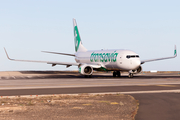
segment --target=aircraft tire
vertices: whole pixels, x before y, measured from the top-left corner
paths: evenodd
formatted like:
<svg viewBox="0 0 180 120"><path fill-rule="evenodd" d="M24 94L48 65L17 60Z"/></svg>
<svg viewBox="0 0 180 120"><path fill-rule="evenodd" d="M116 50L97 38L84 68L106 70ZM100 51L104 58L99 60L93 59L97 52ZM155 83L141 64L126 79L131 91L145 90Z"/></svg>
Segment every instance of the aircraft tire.
<svg viewBox="0 0 180 120"><path fill-rule="evenodd" d="M119 78L121 75L120 71L117 71L116 73Z"/></svg>
<svg viewBox="0 0 180 120"><path fill-rule="evenodd" d="M117 73L116 71L113 71L113 77L116 77Z"/></svg>
<svg viewBox="0 0 180 120"><path fill-rule="evenodd" d="M133 73L129 73L129 77L128 75L129 78L133 78Z"/></svg>

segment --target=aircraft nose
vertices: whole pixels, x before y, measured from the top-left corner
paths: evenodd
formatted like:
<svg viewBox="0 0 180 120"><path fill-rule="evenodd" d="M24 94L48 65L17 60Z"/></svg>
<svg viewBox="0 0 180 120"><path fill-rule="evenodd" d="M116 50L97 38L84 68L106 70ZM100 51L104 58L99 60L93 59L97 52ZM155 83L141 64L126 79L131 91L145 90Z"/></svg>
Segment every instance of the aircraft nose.
<svg viewBox="0 0 180 120"><path fill-rule="evenodd" d="M137 69L140 65L141 63L139 59L138 60L134 60L133 63L134 69Z"/></svg>

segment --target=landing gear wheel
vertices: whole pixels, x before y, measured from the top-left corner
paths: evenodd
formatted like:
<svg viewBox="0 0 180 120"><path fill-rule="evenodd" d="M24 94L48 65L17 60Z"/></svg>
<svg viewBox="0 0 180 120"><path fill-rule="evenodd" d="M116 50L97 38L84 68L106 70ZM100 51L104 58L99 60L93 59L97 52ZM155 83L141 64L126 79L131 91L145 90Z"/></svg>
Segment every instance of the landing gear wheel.
<svg viewBox="0 0 180 120"><path fill-rule="evenodd" d="M113 73L113 77L117 77L116 76L120 77L121 75L120 71L114 71Z"/></svg>
<svg viewBox="0 0 180 120"><path fill-rule="evenodd" d="M120 71L117 71L116 73L119 78L121 75Z"/></svg>
<svg viewBox="0 0 180 120"><path fill-rule="evenodd" d="M128 75L129 78L133 78L133 73L129 73L129 77Z"/></svg>
<svg viewBox="0 0 180 120"><path fill-rule="evenodd" d="M113 77L116 77L117 73L115 70L113 73Z"/></svg>

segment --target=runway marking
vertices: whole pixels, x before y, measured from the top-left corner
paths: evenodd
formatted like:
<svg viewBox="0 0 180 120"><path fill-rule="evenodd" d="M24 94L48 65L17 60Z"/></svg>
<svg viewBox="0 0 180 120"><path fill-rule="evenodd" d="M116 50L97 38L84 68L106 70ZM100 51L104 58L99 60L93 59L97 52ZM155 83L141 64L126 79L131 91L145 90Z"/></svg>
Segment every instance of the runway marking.
<svg viewBox="0 0 180 120"><path fill-rule="evenodd" d="M113 94L117 94L115 95L124 94L141 94L156 93L175 93L180 94L180 89L177 89L173 90L162 90L146 91L138 91L122 92L109 92L93 93L87 93L85 94L92 95L98 95ZM31 98L38 97L51 96L66 95L72 95L76 96L77 95L81 95L77 93L78 94L53 94L41 95L43 94L39 95L28 95L12 96L1 96L0 99L3 98L15 98L20 97ZM116 104L118 103L107 101L99 101L99 103L105 103L112 104ZM93 105L88 103L86 104L82 104L85 105Z"/></svg>
<svg viewBox="0 0 180 120"><path fill-rule="evenodd" d="M112 105L115 105L120 103L114 102L109 103Z"/></svg>
<svg viewBox="0 0 180 120"><path fill-rule="evenodd" d="M71 109L85 109L82 107L74 107Z"/></svg>
<svg viewBox="0 0 180 120"><path fill-rule="evenodd" d="M88 85L83 83L79 84L55 84L57 85L51 84L43 84L27 85L10 85L0 86L0 90L5 90L10 89L8 90L15 89L30 89L45 88L71 88L86 87L103 87L118 86L157 86L162 87L160 86L169 87L178 87L177 84L179 85L179 83L171 83L170 85L167 83L161 84L163 83L149 84L146 85L142 84L143 85L135 84L130 84L132 85L126 84L120 85L116 83L89 83Z"/></svg>
<svg viewBox="0 0 180 120"><path fill-rule="evenodd" d="M179 87L176 85L171 85L165 84L155 85L151 84L153 85L150 84L148 85L136 85L139 86L153 86L166 87Z"/></svg>
<svg viewBox="0 0 180 120"><path fill-rule="evenodd" d="M180 89L176 89L174 90L161 90L147 91L136 91L122 92L113 92L99 93L94 93L97 94L142 94L155 93L180 93ZM92 92L91 94L93 94Z"/></svg>
<svg viewBox="0 0 180 120"><path fill-rule="evenodd" d="M105 103L109 104L111 102L109 101L99 101L99 103Z"/></svg>
<svg viewBox="0 0 180 120"><path fill-rule="evenodd" d="M156 86L169 87L178 87L175 85L156 85Z"/></svg>

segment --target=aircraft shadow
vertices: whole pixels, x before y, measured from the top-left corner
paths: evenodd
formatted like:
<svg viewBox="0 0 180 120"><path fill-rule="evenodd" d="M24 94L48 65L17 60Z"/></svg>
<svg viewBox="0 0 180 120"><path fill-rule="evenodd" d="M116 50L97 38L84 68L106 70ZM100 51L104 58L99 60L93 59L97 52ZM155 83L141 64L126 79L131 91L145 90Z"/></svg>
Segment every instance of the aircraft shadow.
<svg viewBox="0 0 180 120"><path fill-rule="evenodd" d="M57 79L69 78L74 79L78 79L76 78L83 79L159 79L176 78L180 78L180 75L174 74L145 74L141 75L135 74L133 78L128 78L128 76L127 75L123 75L120 77L114 77L108 74L106 75L99 73L95 73L91 78L86 78L82 75L81 75L76 71L19 71L20 73L25 74L38 74L41 76L35 76L30 79L35 79L39 78L48 79L52 78Z"/></svg>

